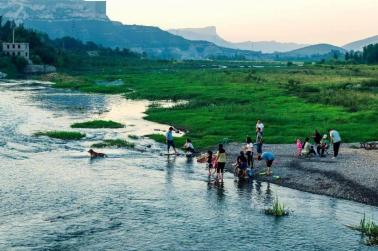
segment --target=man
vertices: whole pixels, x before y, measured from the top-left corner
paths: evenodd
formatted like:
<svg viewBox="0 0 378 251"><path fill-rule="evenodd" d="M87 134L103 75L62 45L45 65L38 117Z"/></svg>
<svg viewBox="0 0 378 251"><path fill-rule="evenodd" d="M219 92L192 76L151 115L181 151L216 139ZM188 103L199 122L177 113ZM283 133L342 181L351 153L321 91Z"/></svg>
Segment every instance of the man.
<svg viewBox="0 0 378 251"><path fill-rule="evenodd" d="M259 128L262 135L264 134L264 125L261 120L258 120L256 124L256 131L257 133Z"/></svg>
<svg viewBox="0 0 378 251"><path fill-rule="evenodd" d="M275 157L273 153L271 152L265 152L260 156L258 158L259 161L264 160L266 161L267 168L266 173L267 176L271 176L272 174L272 165L275 159Z"/></svg>
<svg viewBox="0 0 378 251"><path fill-rule="evenodd" d="M173 148L176 155L178 154L174 143L173 131L174 131L173 127L170 127L167 133L166 134L166 139L168 154L169 154L171 146Z"/></svg>
<svg viewBox="0 0 378 251"><path fill-rule="evenodd" d="M261 128L257 128L256 143L256 147L258 155L259 157L262 153L263 139L263 134L261 132Z"/></svg>
<svg viewBox="0 0 378 251"><path fill-rule="evenodd" d="M341 138L339 132L333 129L331 129L330 132L330 138L331 144L333 144L334 157L331 159L336 159L338 157L339 151L341 144L342 139Z"/></svg>

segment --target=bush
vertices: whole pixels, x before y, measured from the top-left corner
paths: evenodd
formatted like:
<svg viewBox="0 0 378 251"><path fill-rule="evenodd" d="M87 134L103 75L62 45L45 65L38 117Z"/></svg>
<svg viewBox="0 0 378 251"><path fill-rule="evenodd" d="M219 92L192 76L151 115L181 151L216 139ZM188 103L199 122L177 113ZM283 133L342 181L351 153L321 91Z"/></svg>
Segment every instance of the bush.
<svg viewBox="0 0 378 251"><path fill-rule="evenodd" d="M362 233L367 239L365 243L370 246L377 245L378 245L378 225L370 219L367 219L365 213L364 216L360 222L360 225L358 226L353 226L349 227L351 228Z"/></svg>
<svg viewBox="0 0 378 251"><path fill-rule="evenodd" d="M42 136L46 136L52 138L64 140L79 140L85 137L86 135L79 132L74 132L56 131L50 131L48 132L38 132L34 134L34 135L38 137Z"/></svg>
<svg viewBox="0 0 378 251"><path fill-rule="evenodd" d="M279 202L277 195L273 203L272 208L268 208L264 210L265 212L265 214L270 215L277 217L289 216L289 211L285 209L285 206Z"/></svg>
<svg viewBox="0 0 378 251"><path fill-rule="evenodd" d="M135 146L136 145L125 140L119 139L115 139L117 140L104 140L103 142L94 144L90 147L97 148L106 148L110 147L121 148L134 148Z"/></svg>
<svg viewBox="0 0 378 251"><path fill-rule="evenodd" d="M117 122L112 121L96 120L95 121L91 121L80 123L76 123L72 125L71 124L71 128L79 128L96 129L100 129L107 128L116 129L123 128L126 126L122 124Z"/></svg>

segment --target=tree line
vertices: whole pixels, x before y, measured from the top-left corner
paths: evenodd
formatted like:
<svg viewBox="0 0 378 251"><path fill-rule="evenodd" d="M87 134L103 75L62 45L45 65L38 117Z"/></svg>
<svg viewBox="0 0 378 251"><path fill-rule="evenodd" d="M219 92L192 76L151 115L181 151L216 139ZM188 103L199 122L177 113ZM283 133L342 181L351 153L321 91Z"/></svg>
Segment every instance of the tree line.
<svg viewBox="0 0 378 251"><path fill-rule="evenodd" d="M15 29L15 42L25 42L29 43L31 61L35 64L44 64L53 65L58 67L69 68L76 67L81 64L86 64L95 61L91 59L95 57L101 62L110 61L114 61L115 58L132 59L137 59L142 56L127 49L115 49L103 47L92 42L85 42L69 37L65 37L57 39L50 39L48 35L37 31L25 28L23 25L17 25L13 22L9 21L4 21L0 15L0 44L4 42L12 42L13 28ZM6 56L0 53L0 68L12 68L11 63L19 72L23 69L27 63L25 59L18 57L12 57Z"/></svg>
<svg viewBox="0 0 378 251"><path fill-rule="evenodd" d="M372 44L363 48L363 51L354 51L346 52L345 56L345 60L348 62L352 63L367 64L378 64L378 44Z"/></svg>

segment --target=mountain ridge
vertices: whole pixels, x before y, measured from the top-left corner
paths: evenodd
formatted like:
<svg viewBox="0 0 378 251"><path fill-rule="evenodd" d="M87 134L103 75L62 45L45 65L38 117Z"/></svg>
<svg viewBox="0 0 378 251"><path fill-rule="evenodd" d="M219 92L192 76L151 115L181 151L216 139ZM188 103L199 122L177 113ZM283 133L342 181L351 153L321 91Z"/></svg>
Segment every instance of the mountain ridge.
<svg viewBox="0 0 378 251"><path fill-rule="evenodd" d="M219 46L236 49L256 51L260 51L263 53L286 52L308 46L308 44L303 44L291 43L272 41L258 41L254 42L250 41L242 42L230 42L222 38L217 32L217 28L214 26L210 26L202 28L192 28L172 29L166 30L175 35L181 36L187 39L195 41L208 41L213 43Z"/></svg>
<svg viewBox="0 0 378 251"><path fill-rule="evenodd" d="M372 36L367 38L355 41L347 44L343 46L343 48L349 51L353 50L356 51L362 51L364 47L370 44L377 44L378 42L378 35L374 36Z"/></svg>

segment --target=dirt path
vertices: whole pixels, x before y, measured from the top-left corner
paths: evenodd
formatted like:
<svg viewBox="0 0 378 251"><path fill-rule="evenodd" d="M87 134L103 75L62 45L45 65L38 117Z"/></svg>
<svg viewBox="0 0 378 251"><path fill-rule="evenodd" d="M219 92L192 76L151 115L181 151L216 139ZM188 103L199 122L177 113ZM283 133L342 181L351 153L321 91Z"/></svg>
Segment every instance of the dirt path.
<svg viewBox="0 0 378 251"><path fill-rule="evenodd" d="M314 157L310 159L300 159L295 156L296 149L295 145L264 145L264 151L272 151L276 156L276 160L273 166L274 175L278 175L282 178L276 181L266 177L259 177L258 180L267 181L280 185L303 191L335 197L359 202L376 206L378 206L378 151L369 151L349 148L351 145L343 144L340 155L337 160L331 160L331 156L324 158ZM243 146L240 144L229 144L226 149L229 154L229 162L226 169L232 171L232 164ZM265 163L261 162L256 165L262 171L265 167Z"/></svg>

